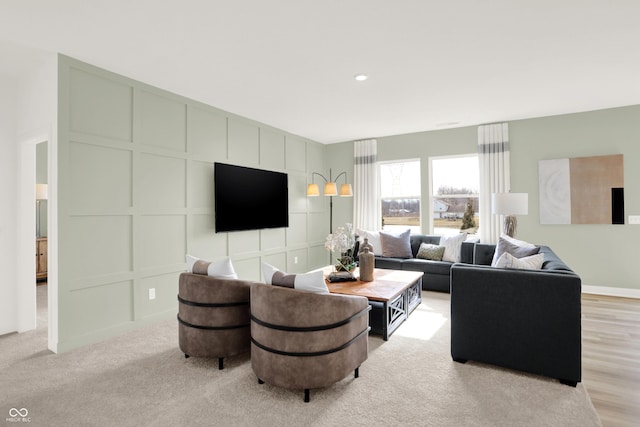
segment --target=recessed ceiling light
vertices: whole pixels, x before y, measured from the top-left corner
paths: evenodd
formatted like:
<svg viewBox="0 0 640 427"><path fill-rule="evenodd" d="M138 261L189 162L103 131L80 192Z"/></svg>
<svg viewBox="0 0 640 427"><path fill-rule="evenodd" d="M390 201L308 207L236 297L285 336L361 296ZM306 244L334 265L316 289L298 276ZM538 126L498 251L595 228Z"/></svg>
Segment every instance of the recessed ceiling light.
<svg viewBox="0 0 640 427"><path fill-rule="evenodd" d="M368 76L364 74L356 74L354 77L355 80L359 81L363 81L367 80Z"/></svg>

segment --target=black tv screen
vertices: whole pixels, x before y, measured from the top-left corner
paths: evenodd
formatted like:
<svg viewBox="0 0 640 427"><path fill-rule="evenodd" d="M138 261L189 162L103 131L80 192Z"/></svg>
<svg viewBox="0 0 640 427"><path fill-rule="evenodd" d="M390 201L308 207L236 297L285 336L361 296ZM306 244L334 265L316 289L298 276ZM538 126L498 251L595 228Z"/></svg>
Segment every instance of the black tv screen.
<svg viewBox="0 0 640 427"><path fill-rule="evenodd" d="M216 232L222 232L287 227L289 223L288 208L288 177L286 173L276 172L215 162L214 167L214 182L215 222Z"/></svg>

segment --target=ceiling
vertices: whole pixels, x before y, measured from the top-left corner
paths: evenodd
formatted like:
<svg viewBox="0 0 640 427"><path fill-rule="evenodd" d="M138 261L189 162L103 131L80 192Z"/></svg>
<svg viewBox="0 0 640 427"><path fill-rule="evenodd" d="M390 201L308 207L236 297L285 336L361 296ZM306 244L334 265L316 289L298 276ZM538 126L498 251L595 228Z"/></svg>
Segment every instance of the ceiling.
<svg viewBox="0 0 640 427"><path fill-rule="evenodd" d="M3 0L0 4L0 74L17 75L38 64L38 57L44 53L58 52L318 142L327 143L630 105L640 104L640 2L636 0L395 0L55 0ZM353 76L364 72L370 79L358 83Z"/></svg>

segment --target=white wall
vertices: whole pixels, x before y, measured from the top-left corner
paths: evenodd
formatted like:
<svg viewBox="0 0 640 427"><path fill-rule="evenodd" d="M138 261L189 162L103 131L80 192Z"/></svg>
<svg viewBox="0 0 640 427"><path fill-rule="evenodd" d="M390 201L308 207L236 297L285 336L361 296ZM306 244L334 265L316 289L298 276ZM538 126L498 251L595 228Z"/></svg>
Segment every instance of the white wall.
<svg viewBox="0 0 640 427"><path fill-rule="evenodd" d="M35 328L36 324L35 267L34 259L35 251L35 175L36 143L48 141L50 146L55 144L57 93L57 64L56 55L43 53L38 63L34 63L32 68L21 74L13 83L15 95L10 106L13 112L14 130L12 140L14 155L10 182L15 195L12 205L14 220L12 227L14 231L10 244L15 257L11 267L13 278L7 289L2 290L2 298L14 307L13 321L5 325L9 330L22 332ZM49 310L49 348L55 351L54 343L57 339L57 309ZM49 272L48 291L55 294L55 267L53 273ZM55 265L55 245L50 245L49 258L50 264ZM49 195L55 195L55 190L49 181ZM48 205L50 210L55 208L55 200ZM55 168L49 167L49 173L55 173Z"/></svg>
<svg viewBox="0 0 640 427"><path fill-rule="evenodd" d="M17 170L16 166L17 158L17 146L15 142L16 126L15 102L17 95L15 79L0 75L0 128L0 268L0 334L8 333L17 329L16 314L16 257L15 249L17 220L15 206L17 202L15 181Z"/></svg>

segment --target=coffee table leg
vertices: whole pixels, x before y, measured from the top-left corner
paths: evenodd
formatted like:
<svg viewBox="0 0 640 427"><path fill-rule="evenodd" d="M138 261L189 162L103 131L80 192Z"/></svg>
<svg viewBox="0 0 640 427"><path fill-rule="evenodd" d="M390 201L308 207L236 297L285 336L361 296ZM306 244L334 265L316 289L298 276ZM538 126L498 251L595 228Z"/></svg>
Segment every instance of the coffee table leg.
<svg viewBox="0 0 640 427"><path fill-rule="evenodd" d="M383 327L382 336L383 334L383 340L387 341L389 337L388 330L389 332L389 312L388 301L384 301L386 302L383 302L383 317L382 321Z"/></svg>

